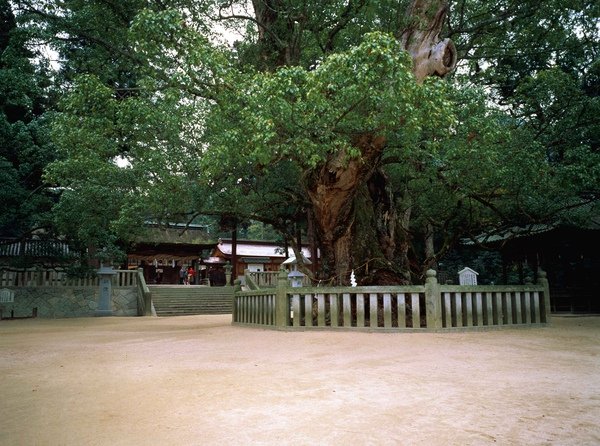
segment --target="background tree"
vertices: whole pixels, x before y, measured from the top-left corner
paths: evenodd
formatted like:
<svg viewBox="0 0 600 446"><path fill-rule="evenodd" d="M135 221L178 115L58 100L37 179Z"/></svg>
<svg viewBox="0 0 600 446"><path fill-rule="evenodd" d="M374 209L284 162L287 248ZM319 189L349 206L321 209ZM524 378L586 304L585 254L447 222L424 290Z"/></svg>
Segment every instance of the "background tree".
<svg viewBox="0 0 600 446"><path fill-rule="evenodd" d="M22 28L27 29L34 43L50 47L58 56L58 67L54 74L56 85L63 93L72 92L56 105L60 112L53 120L53 139L59 142L55 155L58 159L48 171L47 179L62 190L60 202L54 209L53 218L57 231L66 236L73 246L83 252L92 247L102 248L91 255L115 259L123 257L124 241L138 233L146 217L152 216L157 204L147 209L140 207L141 203L130 198L135 194L135 181L130 180L135 173L117 166L129 149L127 138L119 126L130 124L143 128L153 119L156 127L167 127L163 121L156 122L157 114L149 115L145 124L138 121L134 123L142 62L137 58L128 36L130 23L148 2L143 1L115 2L73 0L62 2L20 1L16 3ZM120 119L119 107L131 109L126 122ZM59 184L55 181L54 172L61 170L64 180ZM119 220L122 213L127 215ZM111 138L105 138L111 132ZM125 104L125 99L132 100Z"/></svg>
<svg viewBox="0 0 600 446"><path fill-rule="evenodd" d="M5 237L22 237L38 229L49 229L49 221L48 214L54 202L54 193L48 189L42 179L43 168L55 158L53 145L49 142L49 124L45 113L51 105L53 100L48 89L50 83L48 70L40 61L33 63L34 53L27 45L29 35L26 31L18 28L16 20L8 1L0 1L0 191L0 236Z"/></svg>

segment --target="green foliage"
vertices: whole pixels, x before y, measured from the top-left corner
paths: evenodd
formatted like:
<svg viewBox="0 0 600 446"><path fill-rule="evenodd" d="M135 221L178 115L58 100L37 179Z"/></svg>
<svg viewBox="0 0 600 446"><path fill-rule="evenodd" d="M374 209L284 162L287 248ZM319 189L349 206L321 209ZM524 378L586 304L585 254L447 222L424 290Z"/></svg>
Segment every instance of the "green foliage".
<svg viewBox="0 0 600 446"><path fill-rule="evenodd" d="M469 0L457 0L451 3L451 11L448 29L448 34L457 44L465 66L474 82L493 87L499 101L504 101L512 97L522 81L540 71L556 67L572 75L581 75L597 57L599 45L597 23L600 12L597 2L587 0L503 1L484 2Z"/></svg>
<svg viewBox="0 0 600 446"><path fill-rule="evenodd" d="M49 99L44 89L48 81L42 66L36 66L28 60L33 54L25 47L25 37L17 25L8 2L2 1L0 5L0 37L0 191L0 236L18 237L30 231L48 225L48 212L53 203L53 193L45 188L42 178L43 169L54 158L53 147L49 140L47 119L43 114Z"/></svg>
<svg viewBox="0 0 600 446"><path fill-rule="evenodd" d="M122 256L123 241L131 240L142 231L145 221L187 221L194 208L193 203L204 199L196 180L198 174L192 153L197 149L197 108L189 106L190 95L182 89L183 83L193 81L178 77L169 70L169 63L176 63L173 52L167 51L157 41L164 38L170 43L182 42L181 35L175 36L173 30L186 34L185 20L199 12L198 8L189 8L185 14L164 10L164 6L143 1L120 3L69 1L58 4L31 3L24 18L32 24L40 24L45 35L60 36L52 40L55 47L66 61L61 68L62 81L68 81L69 88L60 103L52 124L52 136L57 146L60 159L47 169L47 179L63 188L61 202L54 209L56 223L60 231L81 247L89 245L106 248L95 255L116 259ZM61 38L66 32L70 38L65 40ZM187 42L194 33L185 36ZM190 61L198 53L190 54Z"/></svg>
<svg viewBox="0 0 600 446"><path fill-rule="evenodd" d="M146 219L177 220L177 214L184 215L189 209L186 205L190 197L187 189L189 168L177 149L180 114L173 113L173 97L161 103L140 95L124 98L120 98L93 76L81 76L72 90L61 103L61 111L53 121L53 136L62 159L49 166L48 178L65 188L60 203L55 209L59 227L74 238L97 246L112 247L119 240L129 240L137 234Z"/></svg>
<svg viewBox="0 0 600 446"><path fill-rule="evenodd" d="M211 1L117 2L71 0L62 2L27 2L21 19L36 38L51 38L63 61L60 80L66 92L52 126L60 159L48 169L48 178L65 190L55 213L61 231L81 241L118 249L118 240L130 239L146 220L187 222L204 213L245 224L250 221L266 222L290 239L304 226L311 203L304 189L334 159L340 168L368 158L358 140L368 134L386 139L385 150L372 169L384 168L399 216L410 209L411 221L402 236L412 244L413 258L422 263L424 255L421 239L433 228L439 256L462 237L489 228L529 221L582 218L581 205L597 203L599 178L598 139L598 64L597 7L586 1L519 2L458 0L452 3L446 33L456 41L464 61L453 83L432 79L419 86L411 75L411 61L396 39L410 19L405 13L408 2L385 0L375 2L311 1L253 2L256 15L245 20L240 12L232 23L246 23L247 38L232 49L216 44L208 16L228 15L229 8ZM11 75L5 110L38 110L34 83L15 74L26 67L25 58L11 60ZM29 148L31 139L43 140L43 121L32 120L0 125L0 134ZM23 176L14 165L39 168L7 159L14 168L1 171L0 181L13 185ZM24 194L14 188L6 203L22 203Z"/></svg>
<svg viewBox="0 0 600 446"><path fill-rule="evenodd" d="M600 97L587 95L579 80L559 69L542 71L535 76L527 79L520 85L516 92L519 105L519 115L536 140L545 148L547 158L553 169L553 179L557 185L553 188L562 192L560 201L569 200L569 196L585 196L598 195L600 182L600 134Z"/></svg>
<svg viewBox="0 0 600 446"><path fill-rule="evenodd" d="M260 71L273 71L282 66L299 66L309 69L313 68L329 55L349 51L369 33L375 31L392 34L398 37L406 22L406 12L409 2L405 0L352 1L336 0L281 0L277 1L265 0L253 1L254 14L250 19L242 20L251 13L237 14L237 20L233 22L238 25L238 29L246 26L245 38L235 43L236 55L241 65L251 66ZM264 32L257 32L256 23L261 23ZM228 2L240 6L245 2ZM222 15L230 16L227 12Z"/></svg>
<svg viewBox="0 0 600 446"><path fill-rule="evenodd" d="M269 225L257 221L253 221L241 228L240 233L240 238L250 240L274 241L279 239L279 234Z"/></svg>
<svg viewBox="0 0 600 446"><path fill-rule="evenodd" d="M262 169L283 160L293 161L302 169L314 169L331 155L341 153L348 159L360 156L354 140L358 134L383 134L391 141L401 143L404 149L419 139L425 130L449 125L453 119L444 112L448 108L441 93L444 87L435 82L419 86L411 75L411 58L400 49L398 42L390 35L374 33L366 36L364 42L347 52L334 54L327 58L312 71L297 67L282 68L273 73L240 74L236 83L238 88L225 92L222 101L215 107L208 123L212 157L206 158L205 171L218 175L223 167L249 163Z"/></svg>
<svg viewBox="0 0 600 446"><path fill-rule="evenodd" d="M20 20L31 35L33 42L40 41L47 42L58 54L61 62L58 74L60 82L68 86L78 75L87 74L98 76L106 85L123 89L136 88L136 58L128 39L128 29L131 21L147 3L145 0L129 0L125 2L88 1L80 0L50 1L39 1L19 0Z"/></svg>

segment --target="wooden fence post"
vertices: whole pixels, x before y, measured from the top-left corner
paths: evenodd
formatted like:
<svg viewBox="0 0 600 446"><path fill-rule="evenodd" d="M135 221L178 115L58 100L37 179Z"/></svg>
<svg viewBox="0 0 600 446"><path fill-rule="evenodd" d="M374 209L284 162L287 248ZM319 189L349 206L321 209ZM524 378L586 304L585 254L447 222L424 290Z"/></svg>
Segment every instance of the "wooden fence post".
<svg viewBox="0 0 600 446"><path fill-rule="evenodd" d="M238 322L238 315L237 296L236 298L237 293L242 291L242 282L239 278L234 280L234 290L232 300L233 298L232 307L232 322Z"/></svg>
<svg viewBox="0 0 600 446"><path fill-rule="evenodd" d="M551 312L550 299L549 284L546 272L540 269L538 272L538 281L537 279L538 284L542 286L543 288L544 299L543 304L544 308L542 314L541 314L544 319L542 322L550 325L550 316Z"/></svg>
<svg viewBox="0 0 600 446"><path fill-rule="evenodd" d="M437 329L442 328L441 295L440 288L436 276L437 274L435 270L430 269L426 272L425 295L426 317L427 329Z"/></svg>
<svg viewBox="0 0 600 446"><path fill-rule="evenodd" d="M282 267L279 272L277 282L275 308L275 326L281 327L285 327L289 325L290 312L287 297L288 279L286 270Z"/></svg>

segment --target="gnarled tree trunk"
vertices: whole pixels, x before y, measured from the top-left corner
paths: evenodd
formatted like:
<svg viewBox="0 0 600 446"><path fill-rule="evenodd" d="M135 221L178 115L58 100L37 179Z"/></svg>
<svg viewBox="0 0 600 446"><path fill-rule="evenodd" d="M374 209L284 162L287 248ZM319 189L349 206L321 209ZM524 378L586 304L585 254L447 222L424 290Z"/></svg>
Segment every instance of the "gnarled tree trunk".
<svg viewBox="0 0 600 446"><path fill-rule="evenodd" d="M363 135L355 140L354 144L361 149L362 157L348 160L344 153L339 153L332 157L318 169L309 172L305 180L306 189L312 205L318 236L322 250L321 255L323 264L331 276L335 277L337 283L344 283L348 281L349 271L352 265L351 249L353 240L353 231L355 215L354 201L359 188L365 184L379 164L380 157L385 147L385 138L379 136Z"/></svg>
<svg viewBox="0 0 600 446"><path fill-rule="evenodd" d="M355 233L355 202L359 189L368 183L376 223L374 229L380 252L385 259L392 261L396 249L395 228L397 221L393 200L385 198L386 190L385 178L379 170L381 157L387 145L386 139L382 136L365 134L355 139L354 146L360 149L361 157L349 161L344 158L344 154L333 155L321 166L305 178L306 189L314 212L315 224L320 241L322 261L325 268L337 283L348 284L350 271L353 266L352 248L355 238L362 235ZM414 0L407 12L411 18L409 27L402 32L401 39L403 46L412 56L414 63L413 72L419 82L432 75L443 76L455 68L456 60L456 51L452 42L447 39L441 41L439 37L447 11L447 2L440 0Z"/></svg>

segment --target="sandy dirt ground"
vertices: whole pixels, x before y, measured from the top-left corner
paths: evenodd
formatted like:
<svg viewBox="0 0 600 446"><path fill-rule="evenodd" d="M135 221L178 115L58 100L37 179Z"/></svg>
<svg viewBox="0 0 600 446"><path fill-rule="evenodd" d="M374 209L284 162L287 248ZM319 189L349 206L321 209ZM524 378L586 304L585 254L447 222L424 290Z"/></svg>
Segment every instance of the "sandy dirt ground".
<svg viewBox="0 0 600 446"><path fill-rule="evenodd" d="M552 327L469 333L419 333L283 332L230 326L230 316L194 316L174 318L104 318L0 321L0 445L369 445L600 445L600 317L554 317Z"/></svg>

